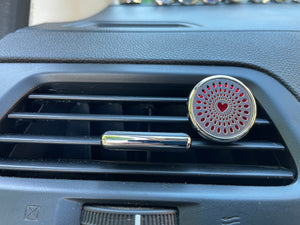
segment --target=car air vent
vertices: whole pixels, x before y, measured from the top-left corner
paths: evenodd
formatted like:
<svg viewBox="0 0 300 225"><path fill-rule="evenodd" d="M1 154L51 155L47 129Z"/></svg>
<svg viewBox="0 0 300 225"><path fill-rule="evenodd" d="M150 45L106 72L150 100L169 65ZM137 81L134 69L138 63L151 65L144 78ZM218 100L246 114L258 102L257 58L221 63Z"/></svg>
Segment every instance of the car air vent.
<svg viewBox="0 0 300 225"><path fill-rule="evenodd" d="M187 96L194 85L156 85L152 85L80 84L55 84L42 87L29 94L19 101L1 122L1 133L0 137L1 155L0 167L2 176L40 177L70 179L93 179L135 181L222 184L249 185L286 185L292 183L296 174L294 164L289 152L274 126L262 107L258 105L258 115L254 126L247 136L235 143L227 144L219 144L207 141L200 137L193 129L187 117ZM112 151L104 149L101 145L101 135L108 131L153 132L183 133L188 134L192 140L191 148L187 151L180 152L148 151Z"/></svg>

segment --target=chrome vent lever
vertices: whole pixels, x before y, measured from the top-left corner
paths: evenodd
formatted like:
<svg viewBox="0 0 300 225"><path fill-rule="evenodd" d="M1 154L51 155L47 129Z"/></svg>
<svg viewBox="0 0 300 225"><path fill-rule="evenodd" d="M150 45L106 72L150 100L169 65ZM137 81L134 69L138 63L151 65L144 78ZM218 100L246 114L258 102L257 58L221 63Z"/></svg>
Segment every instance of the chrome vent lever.
<svg viewBox="0 0 300 225"><path fill-rule="evenodd" d="M131 150L158 151L157 150L161 151L163 150L168 151L177 150L185 151L189 149L191 145L191 140L190 136L184 133L172 133L150 132L132 132L112 131L108 131L103 134L102 139L102 145L104 149L111 150L122 150L126 151Z"/></svg>

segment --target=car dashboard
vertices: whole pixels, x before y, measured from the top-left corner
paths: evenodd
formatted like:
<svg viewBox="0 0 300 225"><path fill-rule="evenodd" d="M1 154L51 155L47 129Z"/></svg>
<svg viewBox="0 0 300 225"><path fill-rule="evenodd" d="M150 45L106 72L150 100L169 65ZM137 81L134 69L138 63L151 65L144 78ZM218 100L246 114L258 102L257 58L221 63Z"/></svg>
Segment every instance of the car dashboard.
<svg viewBox="0 0 300 225"><path fill-rule="evenodd" d="M228 4L184 6L176 4L170 6L142 5L113 5L96 15L84 20L73 22L45 24L23 28L4 37L0 42L0 76L1 80L0 97L0 193L2 201L0 208L1 221L6 224L41 224L78 225L118 224L223 225L269 225L299 225L300 191L298 172L300 161L300 65L300 24L299 3L278 4L271 2L267 4ZM191 118L190 104L192 91L200 83L217 75L218 79L230 77L230 81L243 82L251 91L256 103L256 118L250 131L238 140L220 141L210 139L196 129ZM216 84L207 85L198 96L214 95L213 88L221 95L222 101L216 103L219 116L228 109L226 98L244 97L239 88L232 91L225 81ZM219 126L224 136L232 131L222 122ZM239 130L244 124L233 119L228 124L236 124ZM248 115L249 103L243 103L243 112ZM184 144L179 146L178 138L186 138ZM111 146L105 142L110 138Z"/></svg>

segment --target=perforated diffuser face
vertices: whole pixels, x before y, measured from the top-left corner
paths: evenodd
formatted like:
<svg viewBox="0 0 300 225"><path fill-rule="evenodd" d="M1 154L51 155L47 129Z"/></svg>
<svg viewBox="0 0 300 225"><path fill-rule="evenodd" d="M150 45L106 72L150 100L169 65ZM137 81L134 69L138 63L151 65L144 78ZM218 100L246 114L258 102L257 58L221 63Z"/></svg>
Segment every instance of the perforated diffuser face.
<svg viewBox="0 0 300 225"><path fill-rule="evenodd" d="M198 83L191 92L188 106L190 119L196 129L204 138L221 142L231 142L236 141L245 136L254 124L256 117L256 105L255 100L251 92L243 83L236 79L228 76L220 75L216 75L207 78Z"/></svg>

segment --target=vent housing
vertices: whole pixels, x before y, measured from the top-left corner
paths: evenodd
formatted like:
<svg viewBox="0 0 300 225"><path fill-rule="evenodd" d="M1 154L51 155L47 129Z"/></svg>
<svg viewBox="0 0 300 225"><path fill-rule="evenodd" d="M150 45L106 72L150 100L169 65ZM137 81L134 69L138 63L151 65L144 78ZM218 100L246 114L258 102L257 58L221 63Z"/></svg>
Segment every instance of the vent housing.
<svg viewBox="0 0 300 225"><path fill-rule="evenodd" d="M1 132L0 139L1 155L0 167L4 176L38 177L72 179L93 179L135 181L222 184L249 185L287 185L294 181L296 174L295 166L289 152L275 127L259 104L257 118L254 126L247 136L238 142L231 144L217 144L202 139L192 127L187 116L187 97L193 85L185 85L109 84L55 84L46 85L37 89L23 98L1 122ZM150 132L177 132L189 134L192 139L192 145L190 151L184 152L107 151L101 147L101 135L108 130L121 131Z"/></svg>

